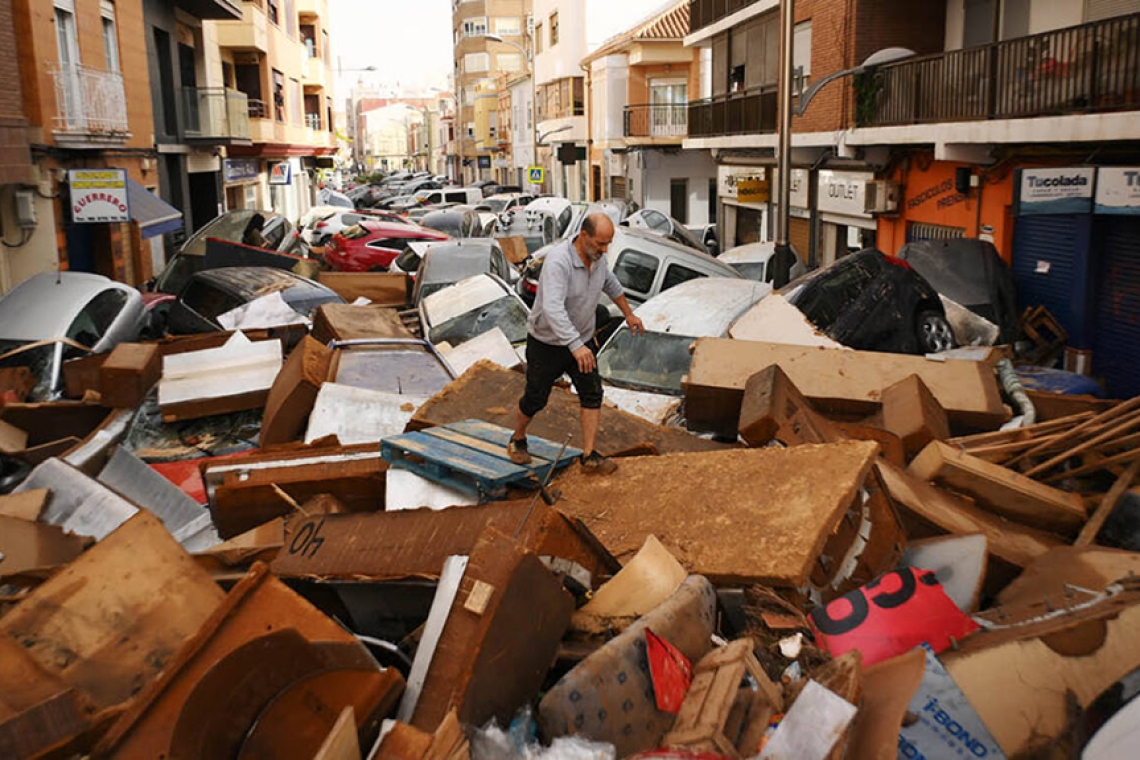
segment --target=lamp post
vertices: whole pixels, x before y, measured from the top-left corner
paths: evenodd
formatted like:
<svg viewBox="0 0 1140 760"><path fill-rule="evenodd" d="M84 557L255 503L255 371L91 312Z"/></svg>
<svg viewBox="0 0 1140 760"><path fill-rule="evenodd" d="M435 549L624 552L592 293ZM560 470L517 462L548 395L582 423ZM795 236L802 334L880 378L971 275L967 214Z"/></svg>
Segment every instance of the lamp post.
<svg viewBox="0 0 1140 760"><path fill-rule="evenodd" d="M828 75L802 93L798 105L793 108L792 99L794 24L794 0L780 0L780 38L778 84L780 102L777 152L778 177L776 195L778 207L775 229L775 247L773 259L773 286L777 288L787 285L795 259L789 240L790 212L792 115L802 116L817 93L826 85L841 78L862 73L879 66L914 56L914 52L904 48L889 48L878 51L867 58L860 66Z"/></svg>
<svg viewBox="0 0 1140 760"><path fill-rule="evenodd" d="M539 141L537 135L538 127L537 116L535 112L536 102L536 75L533 51L533 41L530 34L524 34L524 38L531 42L527 48L504 39L499 35L486 34L482 37L489 41L507 45L514 48L522 53L527 63L530 78L531 102L531 141L532 153L531 158L532 164L538 164L537 148Z"/></svg>

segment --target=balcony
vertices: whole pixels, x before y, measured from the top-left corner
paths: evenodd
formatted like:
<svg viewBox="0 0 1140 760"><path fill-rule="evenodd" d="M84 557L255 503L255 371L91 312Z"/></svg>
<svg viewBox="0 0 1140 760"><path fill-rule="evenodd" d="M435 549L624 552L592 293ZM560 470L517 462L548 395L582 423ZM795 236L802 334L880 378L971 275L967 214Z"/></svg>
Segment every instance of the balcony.
<svg viewBox="0 0 1140 760"><path fill-rule="evenodd" d="M304 118L306 126L309 130L319 131L322 129L321 122L321 116L316 113L306 113Z"/></svg>
<svg viewBox="0 0 1140 760"><path fill-rule="evenodd" d="M242 2L242 21L225 21L214 25L217 45L221 48L269 53L269 22L265 11L254 2Z"/></svg>
<svg viewBox="0 0 1140 760"><path fill-rule="evenodd" d="M250 140L249 99L243 92L227 88L199 88L185 87L183 93L184 136L189 141L198 141L217 144L236 142L246 142Z"/></svg>
<svg viewBox="0 0 1140 760"><path fill-rule="evenodd" d="M702 138L757 134L770 134L776 131L778 103L775 85L768 85L690 102L688 106L688 129L690 138Z"/></svg>
<svg viewBox="0 0 1140 760"><path fill-rule="evenodd" d="M860 128L930 123L1029 118L1140 109L1140 13L987 45L933 55L885 66L857 82L857 118Z"/></svg>
<svg viewBox="0 0 1140 760"><path fill-rule="evenodd" d="M752 4L755 0L690 0L690 34L721 20Z"/></svg>
<svg viewBox="0 0 1140 760"><path fill-rule="evenodd" d="M128 113L123 78L120 73L95 69L79 65L56 66L52 71L58 112L55 118L54 133L58 144L72 143L79 146L124 143L129 137Z"/></svg>
<svg viewBox="0 0 1140 760"><path fill-rule="evenodd" d="M688 104L670 104L666 105L635 105L624 107L624 136L633 140L672 142L678 142L688 135Z"/></svg>

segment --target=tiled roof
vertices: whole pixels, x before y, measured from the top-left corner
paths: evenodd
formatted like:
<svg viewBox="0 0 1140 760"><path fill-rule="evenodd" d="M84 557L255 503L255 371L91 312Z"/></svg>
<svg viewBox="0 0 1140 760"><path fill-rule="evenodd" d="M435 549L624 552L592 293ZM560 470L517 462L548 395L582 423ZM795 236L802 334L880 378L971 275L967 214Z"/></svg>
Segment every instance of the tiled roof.
<svg viewBox="0 0 1140 760"><path fill-rule="evenodd" d="M618 51L635 42L643 40L662 41L681 41L689 33L690 19L690 0L676 0L666 8L630 29L608 40L594 52L584 59L583 63Z"/></svg>

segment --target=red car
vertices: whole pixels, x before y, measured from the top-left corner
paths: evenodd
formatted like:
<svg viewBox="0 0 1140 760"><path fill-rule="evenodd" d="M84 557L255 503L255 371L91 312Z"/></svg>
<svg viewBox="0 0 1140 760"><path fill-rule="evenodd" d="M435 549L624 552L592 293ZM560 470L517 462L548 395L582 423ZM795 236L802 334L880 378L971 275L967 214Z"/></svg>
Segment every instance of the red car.
<svg viewBox="0 0 1140 760"><path fill-rule="evenodd" d="M448 235L432 229L398 223L365 221L334 235L325 250L323 258L327 265L335 271L350 272L386 271L391 263L411 241L441 241L449 239Z"/></svg>

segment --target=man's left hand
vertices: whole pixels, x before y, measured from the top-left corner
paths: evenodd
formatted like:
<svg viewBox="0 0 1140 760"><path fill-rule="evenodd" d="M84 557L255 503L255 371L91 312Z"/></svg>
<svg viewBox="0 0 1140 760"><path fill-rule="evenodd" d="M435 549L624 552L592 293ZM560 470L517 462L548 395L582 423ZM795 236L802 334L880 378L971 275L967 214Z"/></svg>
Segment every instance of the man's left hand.
<svg viewBox="0 0 1140 760"><path fill-rule="evenodd" d="M642 320L635 315L631 315L626 320L628 326L631 333L636 336L644 334L644 326Z"/></svg>

